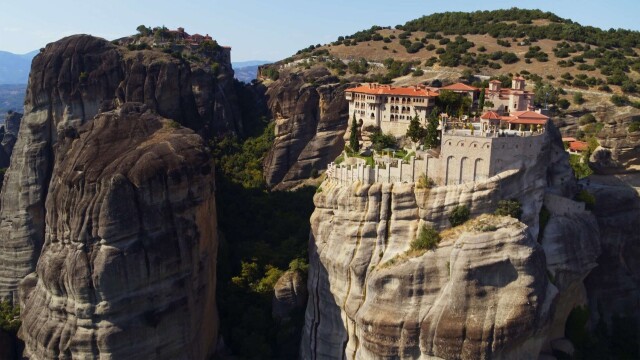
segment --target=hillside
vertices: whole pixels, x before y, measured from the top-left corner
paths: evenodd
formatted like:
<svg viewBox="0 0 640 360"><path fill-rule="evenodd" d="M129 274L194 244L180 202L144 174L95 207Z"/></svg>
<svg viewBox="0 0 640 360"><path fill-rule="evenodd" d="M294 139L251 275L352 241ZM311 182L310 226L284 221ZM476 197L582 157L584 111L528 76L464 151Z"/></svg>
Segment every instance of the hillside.
<svg viewBox="0 0 640 360"><path fill-rule="evenodd" d="M640 150L638 145L640 104L640 32L619 29L607 31L573 22L550 13L537 10L510 9L493 11L437 13L419 18L393 28L377 26L345 36L341 36L332 43L312 45L273 65L261 69L261 78L268 82L285 74L301 72L320 67L328 69L341 83L376 82L400 86L420 83L433 84L444 84L462 81L478 87L487 87L489 79L499 79L507 86L512 75L518 74L527 79L527 89L536 91L535 104L541 107L547 104L552 107L554 120L564 135L577 137L584 140L594 136L601 145L611 149L617 168L640 169Z"/></svg>

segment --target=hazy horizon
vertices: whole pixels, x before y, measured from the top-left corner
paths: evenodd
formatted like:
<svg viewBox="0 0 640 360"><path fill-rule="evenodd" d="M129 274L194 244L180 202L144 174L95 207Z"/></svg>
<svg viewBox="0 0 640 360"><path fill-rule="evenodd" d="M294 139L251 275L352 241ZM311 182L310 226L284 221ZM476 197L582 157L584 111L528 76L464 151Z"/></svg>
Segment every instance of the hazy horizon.
<svg viewBox="0 0 640 360"><path fill-rule="evenodd" d="M599 27L604 29L617 28L640 30L636 17L640 10L640 2L628 0L606 2L589 0L581 2L579 12L574 2L544 0L535 2L504 0L494 1L488 4L466 1L451 1L447 3L430 4L424 1L408 0L390 7L387 2L378 1L356 2L343 2L328 0L322 3L289 3L279 0L270 3L251 0L231 3L197 0L178 4L164 0L130 2L122 0L115 0L109 3L91 4L87 2L79 3L73 0L59 0L54 3L38 0L30 2L13 2L5 5L0 15L0 50L18 54L26 54L60 38L74 34L85 33L111 40L133 34L138 25L177 27L181 26L191 33L209 34L221 44L232 47L232 62L238 62L262 59L273 61L283 59L312 44L324 44L335 40L339 35L349 35L372 26L394 26L419 17L437 12L491 10L515 7L535 9L552 12L561 17L570 19L581 24Z"/></svg>

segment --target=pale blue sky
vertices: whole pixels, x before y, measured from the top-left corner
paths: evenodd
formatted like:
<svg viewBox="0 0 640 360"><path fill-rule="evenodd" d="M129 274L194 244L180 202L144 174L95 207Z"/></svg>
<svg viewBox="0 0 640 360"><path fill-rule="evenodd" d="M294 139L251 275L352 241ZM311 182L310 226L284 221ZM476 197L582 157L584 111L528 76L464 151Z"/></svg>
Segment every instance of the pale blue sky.
<svg viewBox="0 0 640 360"><path fill-rule="evenodd" d="M86 33L106 38L110 40L134 33L138 25L177 27L182 26L190 33L211 34L220 44L232 46L232 61L240 61L257 59L276 60L284 58L309 45L333 41L340 35L347 35L374 25L391 26L434 12L488 10L517 6L523 8L538 8L581 23L607 29L612 27L640 30L640 0L564 0L518 1L494 0L490 1L424 0L365 0L315 0L286 1L282 0L119 0L5 0L0 8L0 50L23 54L65 36L78 33Z"/></svg>

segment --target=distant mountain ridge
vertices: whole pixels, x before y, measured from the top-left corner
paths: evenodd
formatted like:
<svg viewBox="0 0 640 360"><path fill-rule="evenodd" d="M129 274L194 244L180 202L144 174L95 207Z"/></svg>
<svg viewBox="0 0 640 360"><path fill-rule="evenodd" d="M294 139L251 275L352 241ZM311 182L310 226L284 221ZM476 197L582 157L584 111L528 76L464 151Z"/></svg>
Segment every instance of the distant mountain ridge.
<svg viewBox="0 0 640 360"><path fill-rule="evenodd" d="M239 68L253 66L266 64L274 62L275 61L265 60L250 60L246 61L232 62L232 66L235 68Z"/></svg>
<svg viewBox="0 0 640 360"><path fill-rule="evenodd" d="M0 51L0 84L25 84L27 83L32 60L38 53L38 49L25 54L15 54L4 51Z"/></svg>
<svg viewBox="0 0 640 360"><path fill-rule="evenodd" d="M234 77L238 80L242 81L249 84L252 80L256 79L258 68L261 65L272 63L274 61L262 60L248 60L250 61L232 62L233 69L235 74Z"/></svg>

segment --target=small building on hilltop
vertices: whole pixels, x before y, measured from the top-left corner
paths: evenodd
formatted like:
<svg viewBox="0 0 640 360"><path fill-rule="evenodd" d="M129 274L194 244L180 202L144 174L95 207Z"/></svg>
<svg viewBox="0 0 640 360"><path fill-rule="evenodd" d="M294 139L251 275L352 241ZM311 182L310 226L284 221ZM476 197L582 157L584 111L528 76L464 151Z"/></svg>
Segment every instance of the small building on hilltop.
<svg viewBox="0 0 640 360"><path fill-rule="evenodd" d="M525 79L521 77L516 77L512 79L512 84L511 88L502 88L502 83L498 80L493 80L489 82L489 88L485 90L485 104L490 101L493 105L492 110L502 114L506 114L515 111L525 111L533 109L533 105L534 93L530 91L525 90Z"/></svg>
<svg viewBox="0 0 640 360"><path fill-rule="evenodd" d="M371 126L379 127L383 132L396 136L404 136L412 118L418 116L422 124L426 126L426 120L429 114L429 110L435 105L435 99L438 93L424 86L419 85L408 87L397 87L372 83L346 89L345 93L346 99L349 103L349 116L355 116L358 123L364 127Z"/></svg>

